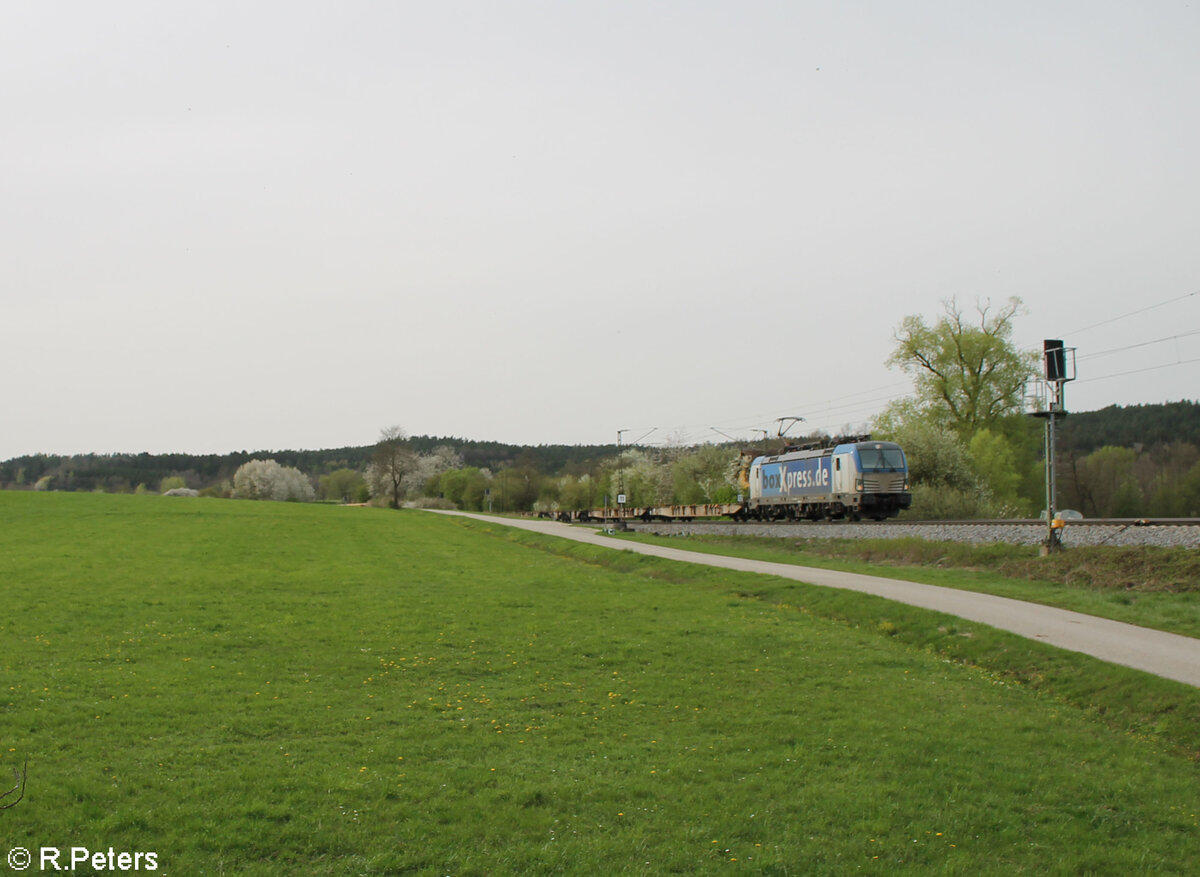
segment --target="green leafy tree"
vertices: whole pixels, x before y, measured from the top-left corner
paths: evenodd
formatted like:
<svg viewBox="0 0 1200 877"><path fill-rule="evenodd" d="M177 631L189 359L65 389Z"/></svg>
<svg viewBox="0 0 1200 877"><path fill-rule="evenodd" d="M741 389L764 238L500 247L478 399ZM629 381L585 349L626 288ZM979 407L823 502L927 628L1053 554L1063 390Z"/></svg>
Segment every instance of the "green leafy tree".
<svg viewBox="0 0 1200 877"><path fill-rule="evenodd" d="M540 488L540 477L535 471L522 467L515 467L502 470L495 475L491 485L494 510L503 512L520 511L530 511L539 494Z"/></svg>
<svg viewBox="0 0 1200 877"><path fill-rule="evenodd" d="M468 467L464 468L445 471L436 476L436 481L427 488L431 495L440 496L448 500L460 508L465 508L464 499L468 484L472 478L478 476L480 470L476 467Z"/></svg>
<svg viewBox="0 0 1200 877"><path fill-rule="evenodd" d="M1037 424L1021 413L1025 382L1037 372L1038 352L1020 350L1012 343L1013 321L1022 309L1021 299L1013 297L997 309L988 302L977 303L975 317L967 317L954 298L943 303L943 315L931 325L918 315L905 317L895 334L896 346L887 362L913 377L915 394L892 403L876 418L872 431L876 436L898 440L909 453L914 496L913 514L928 517L961 517L1026 514L1039 500L1033 495L1043 479L1025 476L1036 468L1041 446Z"/></svg>
<svg viewBox="0 0 1200 877"><path fill-rule="evenodd" d="M1165 516L1176 517L1200 517L1200 462L1198 462L1181 478L1164 487L1161 496L1162 509L1159 513Z"/></svg>
<svg viewBox="0 0 1200 877"><path fill-rule="evenodd" d="M1024 516L1031 513L1030 502L1021 496L1022 474L1017 465L1016 455L1010 442L1002 433L984 427L974 434L967 443L967 450L973 467L982 482L988 486L992 501L992 514L1002 517Z"/></svg>
<svg viewBox="0 0 1200 877"><path fill-rule="evenodd" d="M1191 443L1175 442L1171 444L1156 446L1148 456L1153 460L1150 485L1144 491L1150 497L1146 514L1161 517L1195 517L1200 515L1200 489L1190 498L1189 484L1200 488L1200 449Z"/></svg>
<svg viewBox="0 0 1200 877"><path fill-rule="evenodd" d="M461 507L468 510L481 511L486 509L489 501L492 482L492 473L486 468L475 469L473 476L466 483L462 498Z"/></svg>
<svg viewBox="0 0 1200 877"><path fill-rule="evenodd" d="M1135 480L1126 480L1119 485L1113 497L1108 516L1120 518L1130 518L1139 516L1142 512L1144 501L1142 493Z"/></svg>
<svg viewBox="0 0 1200 877"><path fill-rule="evenodd" d="M545 513L557 511L561 506L561 493L562 479L550 477L539 477L539 487L537 497L532 507L533 512Z"/></svg>
<svg viewBox="0 0 1200 877"><path fill-rule="evenodd" d="M681 455L670 465L673 488L673 501L682 504L717 502L730 502L736 495L737 487L735 481L739 459L739 452L714 445L703 445Z"/></svg>
<svg viewBox="0 0 1200 877"><path fill-rule="evenodd" d="M426 452L416 454L412 468L405 476L402 487L410 495L420 495L432 498L440 496L440 475L444 472L462 468L464 461L462 455L445 445L440 445Z"/></svg>
<svg viewBox="0 0 1200 877"><path fill-rule="evenodd" d="M979 477L965 443L956 433L922 420L913 420L899 427L887 437L900 443L906 454L913 497L911 516L929 519L963 519L977 517L991 513L993 497L985 482Z"/></svg>
<svg viewBox="0 0 1200 877"><path fill-rule="evenodd" d="M1140 514L1142 496L1134 473L1138 455L1133 449L1105 446L1080 459L1072 459L1067 470L1060 479L1060 505L1076 508L1088 517L1128 517Z"/></svg>
<svg viewBox="0 0 1200 877"><path fill-rule="evenodd" d="M320 476L318 480L319 488L319 496L323 499L344 502L357 501L365 484L365 480L359 471L349 468L339 468L327 474Z"/></svg>
<svg viewBox="0 0 1200 877"><path fill-rule="evenodd" d="M1013 297L997 310L985 301L977 304L977 319L969 322L954 298L944 302L944 314L932 325L927 324L922 316L906 316L895 334L896 346L887 362L909 374L915 382L916 398L903 404L910 410L896 412L900 419L911 419L911 413L920 412L934 422L943 423L968 438L979 428L991 425L1021 410L1024 383L1036 372L1038 357L1037 351L1019 351L1012 342L1013 320L1022 308L1021 299Z"/></svg>
<svg viewBox="0 0 1200 877"><path fill-rule="evenodd" d="M603 493L601 485L587 472L576 477L566 476L562 477L559 493L560 508L575 510L595 508L600 506L603 501Z"/></svg>

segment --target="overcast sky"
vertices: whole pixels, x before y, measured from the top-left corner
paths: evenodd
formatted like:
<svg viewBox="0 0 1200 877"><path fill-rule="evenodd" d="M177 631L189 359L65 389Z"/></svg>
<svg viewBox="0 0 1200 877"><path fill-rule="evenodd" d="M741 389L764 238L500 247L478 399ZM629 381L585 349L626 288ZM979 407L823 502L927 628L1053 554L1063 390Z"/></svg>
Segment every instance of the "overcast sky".
<svg viewBox="0 0 1200 877"><path fill-rule="evenodd" d="M0 262L3 396L0 459L33 452L216 452L372 444L387 425L422 434L535 444L631 441L720 440L711 426L740 438L793 414L829 432L861 424L912 385L885 363L904 315L939 316L943 300L1025 300L1014 340L1031 349L1054 337L1078 349L1078 381L1067 387L1068 410L1199 398L1200 389L1200 2L754 2L522 2L28 2L13 0L0 12Z"/></svg>

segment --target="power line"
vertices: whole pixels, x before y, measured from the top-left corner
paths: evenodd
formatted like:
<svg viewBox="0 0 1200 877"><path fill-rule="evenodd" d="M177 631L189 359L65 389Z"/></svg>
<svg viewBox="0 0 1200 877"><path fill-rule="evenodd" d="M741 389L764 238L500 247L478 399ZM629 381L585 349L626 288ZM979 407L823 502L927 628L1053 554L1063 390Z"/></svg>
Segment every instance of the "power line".
<svg viewBox="0 0 1200 877"><path fill-rule="evenodd" d="M1076 383L1089 383L1117 377L1125 376L1194 363L1200 363L1200 358L1194 358L1192 359L1179 361L1172 363L1168 363L1100 376L1079 379Z"/></svg>
<svg viewBox="0 0 1200 877"><path fill-rule="evenodd" d="M1195 296L1200 295L1200 289L1190 293L1139 309L1120 316L1114 317L1071 332L1070 336L1074 336L1098 327L1114 322L1186 299Z"/></svg>
<svg viewBox="0 0 1200 877"><path fill-rule="evenodd" d="M903 387L911 391L911 381L905 381L871 388L854 393L846 394L830 399L808 402L789 402L784 408L802 413L815 412L812 416L816 417L821 412L857 407L883 401L890 401L908 394L896 395L892 394L863 400L847 402L856 398L883 391L890 391ZM718 424L741 423L741 426L722 426L723 429L738 431L760 428L771 422L778 416L777 411L724 418L716 421ZM827 407L836 402L844 403L831 408Z"/></svg>
<svg viewBox="0 0 1200 877"><path fill-rule="evenodd" d="M908 395L894 395L871 398L845 404L822 407L811 405L792 406L796 410L804 410L809 412L806 423L806 431L813 434L825 432L832 434L844 429L848 423L865 423L879 413L879 402L890 402ZM720 427L720 431L737 433L758 432L773 435L775 430L771 427L775 420L764 418L755 422ZM703 429L706 433L715 428L710 426Z"/></svg>
<svg viewBox="0 0 1200 877"><path fill-rule="evenodd" d="M1200 329L1149 341L1141 342L1117 348L1080 355L1076 356L1080 360L1090 359L1114 353L1118 353L1165 342L1189 337L1200 334Z"/></svg>

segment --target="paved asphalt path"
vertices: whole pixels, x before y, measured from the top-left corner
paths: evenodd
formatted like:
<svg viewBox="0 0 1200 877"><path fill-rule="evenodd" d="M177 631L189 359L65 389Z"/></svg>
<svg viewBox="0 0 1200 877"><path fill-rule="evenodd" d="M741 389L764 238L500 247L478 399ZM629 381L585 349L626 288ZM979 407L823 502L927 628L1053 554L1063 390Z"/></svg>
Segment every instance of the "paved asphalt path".
<svg viewBox="0 0 1200 877"><path fill-rule="evenodd" d="M470 517L617 550L625 550L680 561L789 578L815 585L858 591L971 620L1070 650L1200 687L1200 639L1145 628L1075 612L987 594L859 574L687 551L663 546L613 540L597 532L555 522L498 518L481 515L464 515Z"/></svg>

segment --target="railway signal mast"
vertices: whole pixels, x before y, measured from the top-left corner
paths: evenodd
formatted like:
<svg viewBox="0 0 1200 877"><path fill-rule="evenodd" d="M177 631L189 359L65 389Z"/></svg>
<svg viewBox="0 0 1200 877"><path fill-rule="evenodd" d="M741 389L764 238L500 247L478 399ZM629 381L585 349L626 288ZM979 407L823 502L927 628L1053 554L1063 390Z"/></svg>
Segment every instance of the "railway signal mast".
<svg viewBox="0 0 1200 877"><path fill-rule="evenodd" d="M1044 377L1035 382L1034 409L1031 414L1045 419L1045 465L1047 538L1043 548L1046 553L1056 552L1061 546L1060 539L1061 521L1056 520L1056 485L1055 460L1056 420L1066 415L1064 395L1064 384L1076 379L1075 360L1075 348L1066 348L1061 339L1049 339L1044 341Z"/></svg>

